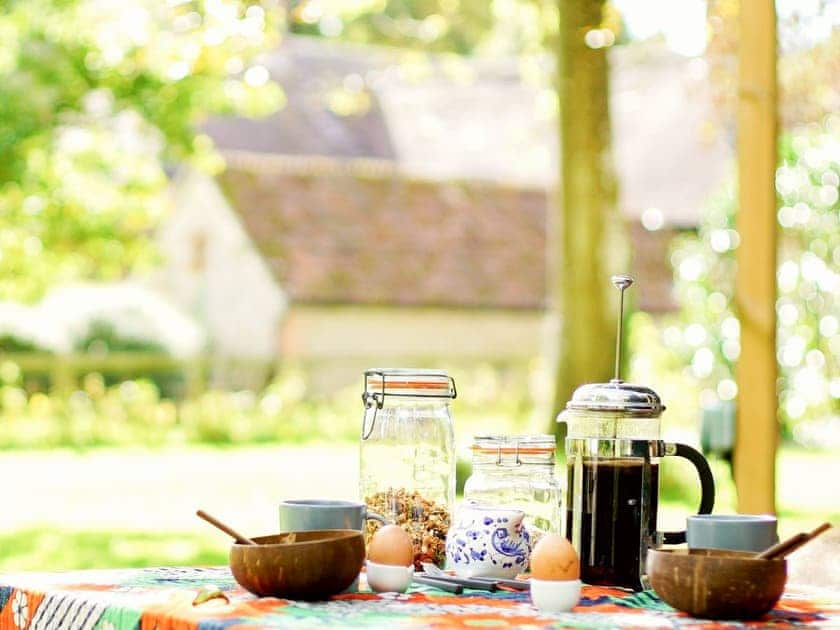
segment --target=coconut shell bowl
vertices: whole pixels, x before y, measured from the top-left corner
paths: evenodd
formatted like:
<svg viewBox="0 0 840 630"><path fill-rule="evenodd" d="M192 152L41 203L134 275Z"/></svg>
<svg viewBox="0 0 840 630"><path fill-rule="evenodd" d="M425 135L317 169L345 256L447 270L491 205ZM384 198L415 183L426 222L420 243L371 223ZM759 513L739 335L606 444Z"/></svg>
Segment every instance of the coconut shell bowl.
<svg viewBox="0 0 840 630"><path fill-rule="evenodd" d="M786 561L778 558L770 559L757 558L755 553L712 549L679 549L663 550L649 549L647 557L647 572L652 588L662 600L676 609L686 612L693 617L711 619L755 619L770 611L782 595L787 578Z"/></svg>
<svg viewBox="0 0 840 630"><path fill-rule="evenodd" d="M287 533L253 538L253 544L234 543L231 547L229 557L230 568L235 579L243 588L258 596L272 596L290 599L314 600L325 599L346 590L358 576L364 563L365 549L362 532L354 530L316 530L312 531Z"/></svg>

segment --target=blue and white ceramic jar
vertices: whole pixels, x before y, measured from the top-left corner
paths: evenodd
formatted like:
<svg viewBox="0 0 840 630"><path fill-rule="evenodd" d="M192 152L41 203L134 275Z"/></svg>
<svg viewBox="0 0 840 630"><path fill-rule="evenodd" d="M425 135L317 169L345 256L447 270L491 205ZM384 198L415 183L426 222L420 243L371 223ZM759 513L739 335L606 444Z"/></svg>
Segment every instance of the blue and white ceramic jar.
<svg viewBox="0 0 840 630"><path fill-rule="evenodd" d="M530 535L523 525L525 513L520 510L466 503L457 510L447 536L446 547L447 568L453 569L459 577L489 577L512 578L526 570L531 550Z"/></svg>

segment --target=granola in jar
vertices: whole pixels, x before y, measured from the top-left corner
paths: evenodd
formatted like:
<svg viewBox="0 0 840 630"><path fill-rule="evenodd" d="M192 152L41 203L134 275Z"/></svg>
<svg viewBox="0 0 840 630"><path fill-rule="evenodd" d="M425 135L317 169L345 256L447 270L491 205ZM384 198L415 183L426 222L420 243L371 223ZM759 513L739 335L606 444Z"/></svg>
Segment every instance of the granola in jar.
<svg viewBox="0 0 840 630"><path fill-rule="evenodd" d="M389 488L388 490L365 497L365 502L370 510L380 513L404 529L411 536L414 549L414 564L416 570L423 570L422 562L431 562L442 567L445 560L445 544L450 522L449 510L443 505L424 497L417 491L408 491L402 488ZM377 522L368 520L365 533L366 545L381 524Z"/></svg>

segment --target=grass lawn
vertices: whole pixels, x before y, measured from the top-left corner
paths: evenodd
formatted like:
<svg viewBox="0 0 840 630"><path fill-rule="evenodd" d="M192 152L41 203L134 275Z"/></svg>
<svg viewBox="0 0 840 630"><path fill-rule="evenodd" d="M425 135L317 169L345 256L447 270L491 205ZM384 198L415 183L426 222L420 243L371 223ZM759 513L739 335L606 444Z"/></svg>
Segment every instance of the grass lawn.
<svg viewBox="0 0 840 630"><path fill-rule="evenodd" d="M81 531L65 531L55 528L29 528L5 534L0 534L0 571L30 570L34 571L123 567L143 567L177 565L215 565L226 564L228 548L225 540L216 536L191 533L156 533L124 531L91 530Z"/></svg>
<svg viewBox="0 0 840 630"><path fill-rule="evenodd" d="M11 508L0 519L0 571L223 564L227 561L228 540L193 515L196 508L202 506L250 534L269 533L274 526L276 502L283 497L328 496L338 498L355 498L356 476L345 472L356 467L356 444L287 447L253 447L238 449L187 448L169 451L92 451L86 454L66 452L6 453L0 458L0 478L4 479L5 504ZM840 458L836 453L783 449L779 458L778 488L781 537L813 527L826 519L840 526L840 499L835 481L840 478ZM685 517L697 506L691 466L676 472L690 482L664 489L659 524L664 529L683 529ZM734 490L723 462L712 462L719 490L716 512L735 512ZM679 488L684 485L690 489L683 494Z"/></svg>

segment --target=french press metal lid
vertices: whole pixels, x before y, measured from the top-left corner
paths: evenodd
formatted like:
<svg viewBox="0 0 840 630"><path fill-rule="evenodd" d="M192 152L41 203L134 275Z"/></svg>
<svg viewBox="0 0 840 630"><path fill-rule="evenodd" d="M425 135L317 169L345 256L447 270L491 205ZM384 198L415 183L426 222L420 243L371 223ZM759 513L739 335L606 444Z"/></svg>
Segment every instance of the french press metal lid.
<svg viewBox="0 0 840 630"><path fill-rule="evenodd" d="M624 291L633 284L633 279L627 275L616 275L611 278L612 283L620 290L620 307L617 328L616 345L615 376L607 383L593 383L582 385L575 390L571 400L567 402L566 409L581 411L612 412L640 417L657 418L665 409L658 394L652 389L641 385L626 383L620 379L621 354L623 327Z"/></svg>

